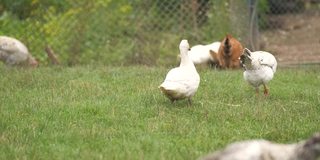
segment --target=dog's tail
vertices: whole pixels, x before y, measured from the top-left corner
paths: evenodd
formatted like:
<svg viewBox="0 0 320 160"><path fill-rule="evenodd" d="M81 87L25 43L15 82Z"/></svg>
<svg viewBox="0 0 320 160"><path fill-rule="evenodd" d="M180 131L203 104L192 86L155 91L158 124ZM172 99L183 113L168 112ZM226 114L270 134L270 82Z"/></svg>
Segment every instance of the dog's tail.
<svg viewBox="0 0 320 160"><path fill-rule="evenodd" d="M230 39L233 37L229 34L228 34L225 39L224 44L224 52L226 56L231 56L232 52L231 54L231 46L232 48L230 41Z"/></svg>

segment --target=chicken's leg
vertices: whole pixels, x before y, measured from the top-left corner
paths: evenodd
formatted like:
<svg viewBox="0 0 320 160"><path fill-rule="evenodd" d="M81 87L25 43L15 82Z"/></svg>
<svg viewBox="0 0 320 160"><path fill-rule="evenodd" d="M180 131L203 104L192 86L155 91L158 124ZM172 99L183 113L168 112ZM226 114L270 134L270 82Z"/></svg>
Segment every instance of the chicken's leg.
<svg viewBox="0 0 320 160"><path fill-rule="evenodd" d="M267 96L269 95L269 90L267 86L265 85L267 84L263 84L264 88L264 95Z"/></svg>

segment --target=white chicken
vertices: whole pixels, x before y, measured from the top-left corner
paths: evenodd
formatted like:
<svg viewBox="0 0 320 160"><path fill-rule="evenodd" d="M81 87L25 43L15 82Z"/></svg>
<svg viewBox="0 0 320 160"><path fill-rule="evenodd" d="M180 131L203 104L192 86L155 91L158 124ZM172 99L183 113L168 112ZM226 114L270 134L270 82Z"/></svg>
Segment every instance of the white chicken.
<svg viewBox="0 0 320 160"><path fill-rule="evenodd" d="M189 45L187 40L182 40L179 47L181 59L180 66L172 69L169 71L164 81L159 87L163 94L165 95L173 102L181 99L188 98L188 101L190 105L191 103L191 99L195 94L198 88L200 81L200 77L193 63L189 57L188 56Z"/></svg>
<svg viewBox="0 0 320 160"><path fill-rule="evenodd" d="M218 52L221 42L213 42L213 43L206 45L196 45L192 47L191 48L189 52L188 50L188 54L193 63L197 65L198 64L203 64L213 62L217 61L216 60L212 55L211 57L210 50L214 52L214 53L218 53Z"/></svg>
<svg viewBox="0 0 320 160"><path fill-rule="evenodd" d="M27 47L21 42L14 38L5 36L0 36L0 60L4 62L5 64L10 66L19 65L25 65L36 66L39 64L38 63L34 58L28 51Z"/></svg>
<svg viewBox="0 0 320 160"><path fill-rule="evenodd" d="M269 90L267 86L267 83L271 80L272 80L277 67L277 62L274 56L270 53L263 51L259 51L251 52L249 49L245 48L242 55L240 57L240 61L245 70L243 74L245 80L256 89L256 93L259 94L259 86L262 85L264 86L264 93L265 95L269 95Z"/></svg>
<svg viewBox="0 0 320 160"><path fill-rule="evenodd" d="M316 133L311 137L298 143L288 144L280 144L265 140L262 139L258 140L250 140L232 143L222 150L214 152L214 153L204 157L202 160L319 160L320 156L320 133Z"/></svg>

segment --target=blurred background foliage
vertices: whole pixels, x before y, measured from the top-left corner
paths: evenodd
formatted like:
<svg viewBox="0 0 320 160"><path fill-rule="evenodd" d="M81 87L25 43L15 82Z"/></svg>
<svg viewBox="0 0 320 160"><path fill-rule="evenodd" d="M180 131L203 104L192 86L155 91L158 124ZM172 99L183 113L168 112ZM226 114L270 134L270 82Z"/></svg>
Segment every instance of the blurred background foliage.
<svg viewBox="0 0 320 160"><path fill-rule="evenodd" d="M244 45L248 44L248 37L250 17L249 16L249 1L221 0L136 0L132 1L122 0L80 0L76 1L62 0L21 0L17 1L9 0L0 0L0 34L14 37L20 40L27 45L31 53L45 65L49 63L44 48L49 45L56 53L60 61L66 65L89 64L120 65L140 64L147 65L169 65L176 64L178 51L178 44L182 38L188 39L191 45L211 43L215 41L219 41L228 33L230 33L240 40ZM262 18L265 13L269 12L269 5L267 0L260 0L258 6L259 14ZM262 26L265 22L261 21Z"/></svg>
<svg viewBox="0 0 320 160"><path fill-rule="evenodd" d="M1 27L0 34L15 37L27 45L31 53L40 60L42 64L48 64L47 56L44 50L45 46L50 46L56 53L60 61L65 65L88 64L125 65L134 64L157 65L175 64L178 51L178 44L182 38L188 38L191 44L204 43L208 43L221 40L225 34L231 32L229 21L229 3L223 0L212 1L206 0L163 0L159 1L139 0L132 1L122 0L98 0L94 1L84 0L75 1L61 0L48 0L44 1L36 0L21 0L17 1L7 0L1 0L0 7L0 23ZM239 37L241 33L232 33Z"/></svg>

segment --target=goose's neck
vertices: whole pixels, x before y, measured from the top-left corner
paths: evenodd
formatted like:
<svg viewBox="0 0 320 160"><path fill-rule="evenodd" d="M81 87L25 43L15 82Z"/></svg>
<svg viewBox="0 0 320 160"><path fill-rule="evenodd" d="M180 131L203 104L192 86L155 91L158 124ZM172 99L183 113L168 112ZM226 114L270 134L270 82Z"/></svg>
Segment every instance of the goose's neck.
<svg viewBox="0 0 320 160"><path fill-rule="evenodd" d="M188 51L181 51L180 54L181 58L180 67L185 66L194 66L193 62L191 60L188 55L187 56Z"/></svg>

